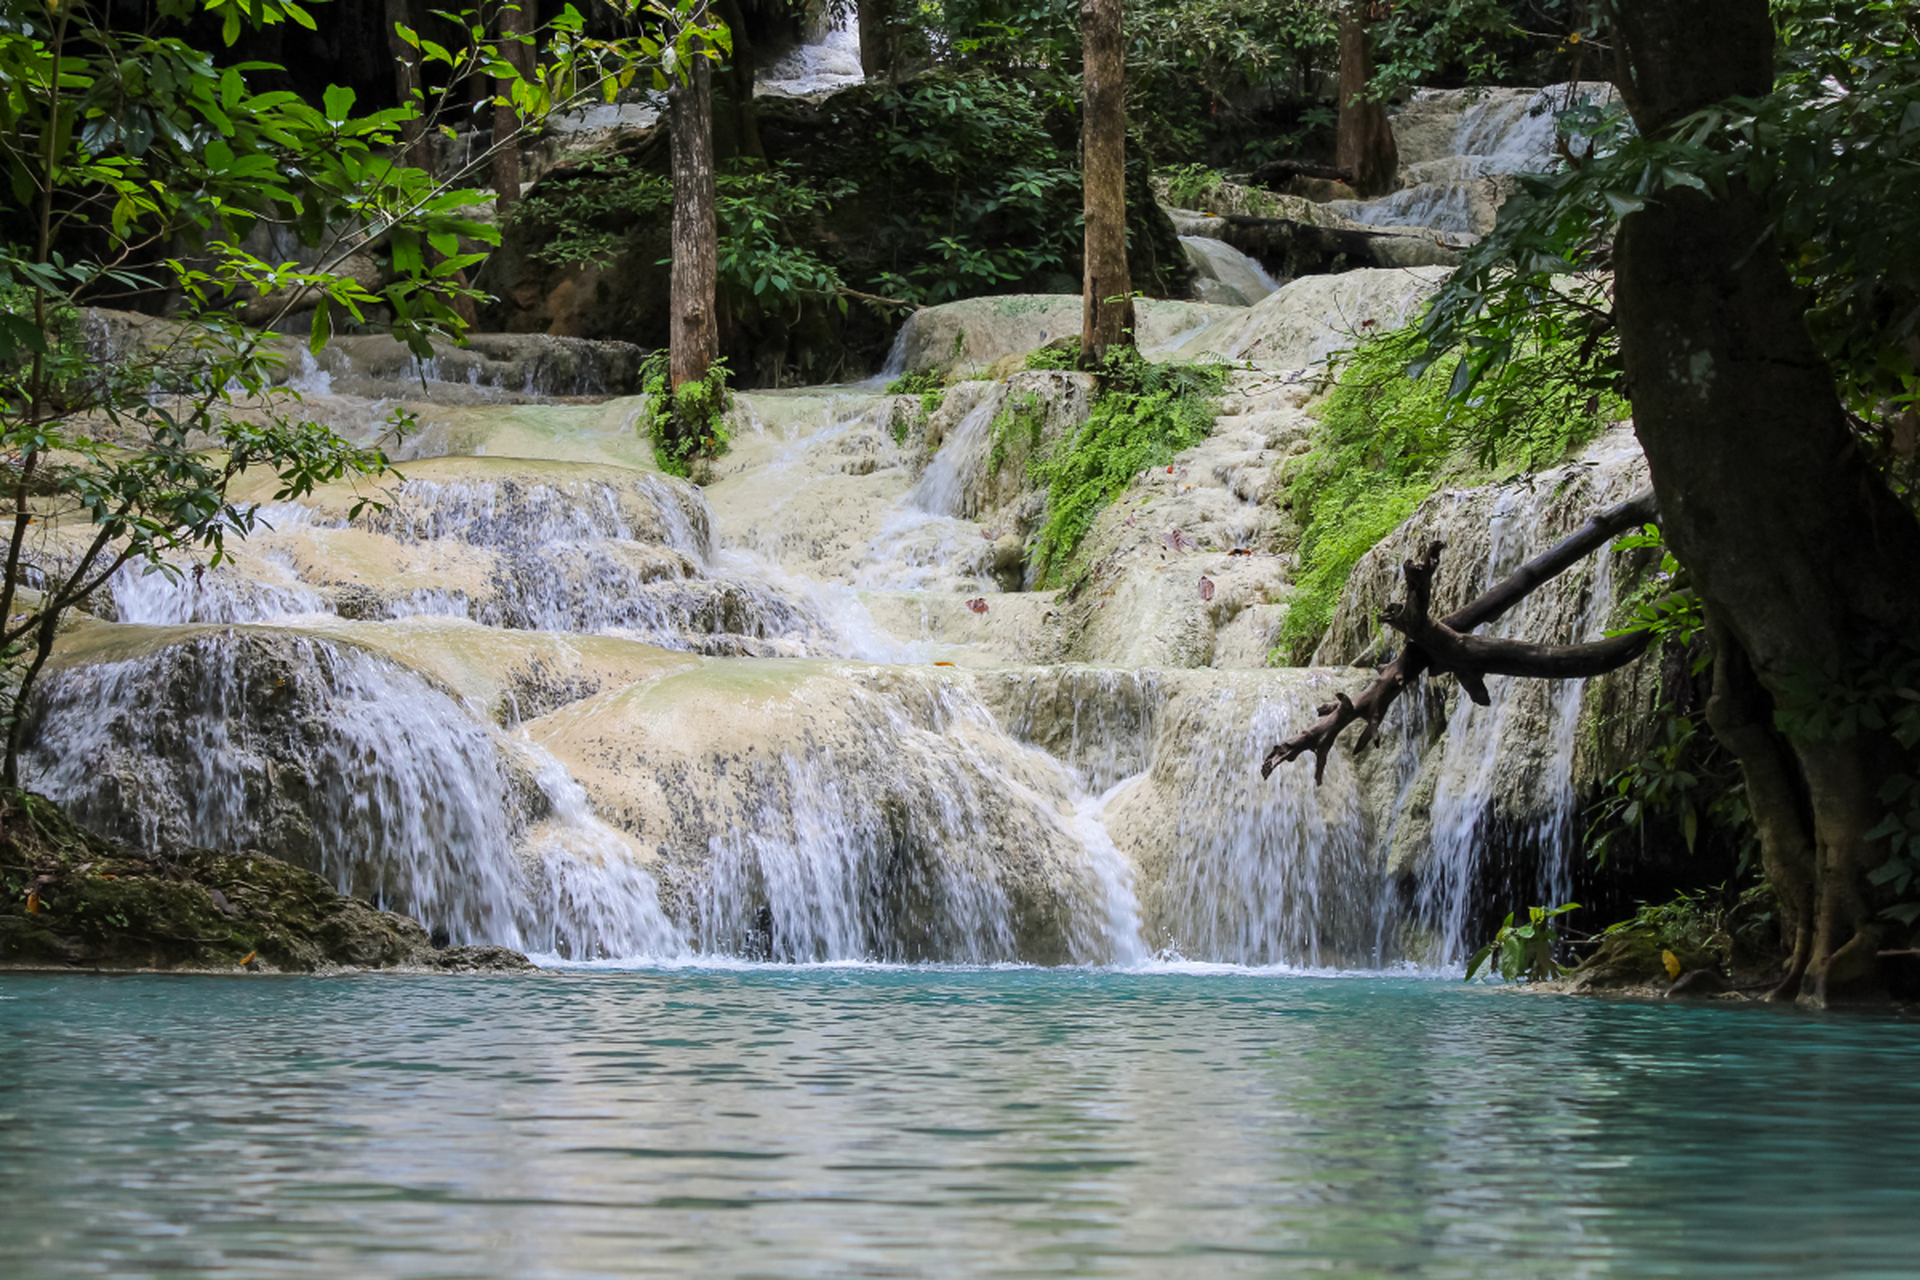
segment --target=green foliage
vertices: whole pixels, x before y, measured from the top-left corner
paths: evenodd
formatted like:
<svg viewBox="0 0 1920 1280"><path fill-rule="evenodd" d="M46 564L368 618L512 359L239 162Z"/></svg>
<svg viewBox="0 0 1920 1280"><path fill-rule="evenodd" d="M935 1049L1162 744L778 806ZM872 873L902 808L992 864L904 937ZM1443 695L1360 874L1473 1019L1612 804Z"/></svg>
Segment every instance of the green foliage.
<svg viewBox="0 0 1920 1280"><path fill-rule="evenodd" d="M1189 164L1173 166L1161 172L1167 183L1168 198L1176 207L1199 210L1207 193L1226 179L1217 171L1204 165Z"/></svg>
<svg viewBox="0 0 1920 1280"><path fill-rule="evenodd" d="M773 165L737 159L716 177L717 282L736 313L792 309L811 299L829 299L844 310L840 273L817 253L802 244L816 218L831 211L834 191L821 191L799 178L791 164ZM559 267L578 265L607 266L622 255L663 243L672 201L671 183L666 177L636 170L626 157L616 156L582 167L564 180L545 183L517 204L508 217L537 247L528 255L536 261Z"/></svg>
<svg viewBox="0 0 1920 1280"><path fill-rule="evenodd" d="M1707 888L1680 891L1671 901L1641 904L1632 916L1609 926L1597 936L1598 947L1590 966L1619 982L1671 981L1690 969L1706 969L1723 972L1776 972L1782 956L1777 900L1771 887L1759 883L1737 893L1729 883Z"/></svg>
<svg viewBox="0 0 1920 1280"><path fill-rule="evenodd" d="M1059 580L1100 511L1112 502L1138 473L1165 464L1176 454L1208 437L1214 425L1214 397L1225 385L1227 368L1220 364L1152 364L1128 347L1114 350L1098 371L1100 390L1085 425L1029 461L1029 475L1048 489L1047 518L1035 538L1032 553L1038 586Z"/></svg>
<svg viewBox="0 0 1920 1280"><path fill-rule="evenodd" d="M644 427L652 444L656 462L667 474L686 478L723 453L730 445L730 433L725 416L732 406L732 394L727 385L728 373L725 359L716 360L701 378L669 390L670 364L668 351L652 352L642 369L642 390L647 399Z"/></svg>
<svg viewBox="0 0 1920 1280"><path fill-rule="evenodd" d="M636 171L625 156L615 156L586 165L565 180L550 179L527 194L508 211L508 222L539 243L528 256L535 261L558 267L578 265L605 266L634 245L635 225L653 219L672 206L671 182L663 176Z"/></svg>
<svg viewBox="0 0 1920 1280"><path fill-rule="evenodd" d="M936 370L928 369L908 373L888 384L885 389L886 395L921 395L933 392L945 392L945 378Z"/></svg>
<svg viewBox="0 0 1920 1280"><path fill-rule="evenodd" d="M1738 180L1763 197L1782 259L1810 300L1807 324L1832 368L1861 440L1899 492L1920 503L1913 424L1920 411L1920 259L1911 250L1920 237L1920 38L1908 5L1891 0L1785 0L1775 7L1785 41L1775 89L1762 99L1732 99L1678 121L1658 137L1639 137L1620 109L1570 103L1560 119L1565 152L1578 160L1549 175L1522 176L1493 233L1474 247L1436 300L1424 327L1433 352L1469 347L1467 383L1496 369L1519 345L1543 333L1602 332L1611 322L1603 285L1618 220L1645 205L1687 191L1718 197ZM1596 351L1596 374L1619 368L1608 337Z"/></svg>
<svg viewBox="0 0 1920 1280"><path fill-rule="evenodd" d="M1491 374L1463 389L1460 374L1469 361L1453 355L1429 362L1421 332L1410 328L1366 339L1350 354L1321 410L1313 447L1289 471L1288 497L1302 530L1296 585L1281 632L1276 656L1303 663L1324 633L1357 561L1444 483L1473 483L1556 464L1623 413L1622 403L1591 376L1591 362L1579 344L1562 340L1519 349Z"/></svg>
<svg viewBox="0 0 1920 1280"><path fill-rule="evenodd" d="M1080 341L1078 335L1057 339L1026 354L1022 363L1022 369L1036 371L1065 371L1079 369Z"/></svg>
<svg viewBox="0 0 1920 1280"><path fill-rule="evenodd" d="M791 163L769 166L758 161L734 161L717 179L716 217L719 229L718 270L721 286L743 303L748 299L768 312L797 308L809 299L829 299L844 312L841 274L818 254L800 243L804 229L831 210L834 197L851 189L843 183L823 192L800 179Z"/></svg>
<svg viewBox="0 0 1920 1280"><path fill-rule="evenodd" d="M843 91L807 111L809 128L788 132L779 114L800 108L762 108L762 126L770 148L795 161L821 188L835 191L836 238L823 254L856 289L921 304L1003 292L1049 292L1071 287L1078 274L1082 234L1077 97L1044 72L1016 73L997 63L931 72L900 84L872 84ZM1169 227L1151 214L1144 159L1129 162L1130 207L1135 211L1129 251L1136 281L1161 292L1187 269Z"/></svg>
<svg viewBox="0 0 1920 1280"><path fill-rule="evenodd" d="M1696 852L1704 831L1722 831L1739 843L1743 871L1754 850L1755 838L1743 777L1736 761L1692 715L1681 713L1668 704L1657 710L1661 725L1654 741L1640 759L1610 778L1599 800L1589 809L1586 853L1603 866L1632 834L1643 838L1651 819L1660 818L1674 823L1690 855Z"/></svg>
<svg viewBox="0 0 1920 1280"><path fill-rule="evenodd" d="M1476 951L1469 961L1465 979L1470 982L1491 959L1504 981L1542 981L1561 976L1566 970L1553 959L1561 938L1551 921L1580 907L1570 902L1553 908L1530 907L1528 923L1515 926L1515 914L1510 912L1492 940Z"/></svg>

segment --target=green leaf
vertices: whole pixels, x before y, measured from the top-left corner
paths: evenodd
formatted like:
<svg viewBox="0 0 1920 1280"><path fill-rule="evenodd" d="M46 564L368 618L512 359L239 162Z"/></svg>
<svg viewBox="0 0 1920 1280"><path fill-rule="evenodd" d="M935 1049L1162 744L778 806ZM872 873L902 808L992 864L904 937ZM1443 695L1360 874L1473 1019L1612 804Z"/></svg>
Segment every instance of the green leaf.
<svg viewBox="0 0 1920 1280"><path fill-rule="evenodd" d="M44 333L29 318L5 312L0 312L0 360L10 359L21 352L33 354L46 354L48 350Z"/></svg>
<svg viewBox="0 0 1920 1280"><path fill-rule="evenodd" d="M333 335L331 307L323 301L315 307L308 346L310 351L317 356Z"/></svg>
<svg viewBox="0 0 1920 1280"><path fill-rule="evenodd" d="M1490 943L1476 950L1470 959L1464 980L1471 982L1480 970L1488 961L1494 951L1494 944Z"/></svg>
<svg viewBox="0 0 1920 1280"><path fill-rule="evenodd" d="M337 124L346 121L357 98L356 91L348 87L330 84L323 92L323 110L329 123Z"/></svg>

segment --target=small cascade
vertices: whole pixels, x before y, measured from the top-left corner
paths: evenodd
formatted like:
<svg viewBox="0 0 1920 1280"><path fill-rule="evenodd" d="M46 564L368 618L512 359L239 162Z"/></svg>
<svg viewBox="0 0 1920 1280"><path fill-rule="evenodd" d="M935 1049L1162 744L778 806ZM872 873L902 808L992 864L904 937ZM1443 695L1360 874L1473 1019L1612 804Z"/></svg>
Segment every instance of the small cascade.
<svg viewBox="0 0 1920 1280"><path fill-rule="evenodd" d="M385 509L365 517L366 525L406 541L425 542L451 539L482 546L511 548L608 540L649 542L669 547L704 565L711 555L710 513L696 489L645 473L634 473L618 485L602 479L534 484L513 479L446 482L409 478Z"/></svg>
<svg viewBox="0 0 1920 1280"><path fill-rule="evenodd" d="M818 98L864 81L857 29L848 18L842 25L815 30L806 41L757 73L754 83L755 96L767 95L802 98Z"/></svg>
<svg viewBox="0 0 1920 1280"><path fill-rule="evenodd" d="M107 586L116 619L122 622L161 626L197 623L249 623L332 612L324 597L291 579L282 586L226 571L198 566L173 573L131 563L117 571Z"/></svg>
<svg viewBox="0 0 1920 1280"><path fill-rule="evenodd" d="M287 633L216 630L133 659L50 672L40 694L35 739L61 748L30 750L23 764L29 784L68 807L82 822L141 848L196 847L264 849L316 871L340 889L414 916L455 943L495 943L576 957L672 953L678 941L630 847L585 812L579 790L543 752L509 745L441 690L414 673L358 648ZM548 812L523 847L527 795Z"/></svg>
<svg viewBox="0 0 1920 1280"><path fill-rule="evenodd" d="M1201 301L1221 305L1250 306L1272 294L1279 286L1278 282L1254 259L1219 238L1184 235L1178 238L1196 272L1195 288Z"/></svg>
<svg viewBox="0 0 1920 1280"><path fill-rule="evenodd" d="M921 479L909 495L912 505L932 516L968 517L968 497L980 467L987 459L991 444L992 424L1004 401L1004 395L986 395L970 410L943 442Z"/></svg>
<svg viewBox="0 0 1920 1280"><path fill-rule="evenodd" d="M1567 901L1578 838L1574 762L1586 681L1488 677L1489 706L1477 706L1447 681L1429 683L1423 695L1402 697L1385 726L1385 741L1401 744L1372 765L1388 773L1380 785L1389 818L1374 843L1392 878L1411 889L1408 899L1394 898L1383 916L1384 934L1399 934L1408 953L1435 964L1460 964L1478 942L1487 910ZM1629 430L1615 428L1593 444L1576 463L1510 485L1442 492L1360 562L1316 661L1350 661L1369 649L1372 618L1398 588L1398 565L1416 546L1439 537L1446 545L1434 599L1450 608L1474 597L1567 533L1591 512L1623 499L1644 484L1646 471ZM1490 635L1539 643L1580 643L1600 639L1614 603L1612 556L1604 551L1527 596L1486 631Z"/></svg>
<svg viewBox="0 0 1920 1280"><path fill-rule="evenodd" d="M1289 675L1191 682L1166 708L1149 773L1117 790L1105 809L1105 825L1123 850L1131 847L1143 873L1142 900L1150 942L1184 958L1242 964L1308 967L1378 965L1376 911L1384 886L1378 863L1370 854L1366 808L1352 765L1338 752L1329 760L1325 781L1316 787L1311 768L1284 770L1262 780L1258 765L1267 748L1317 717L1315 706L1334 691L1324 678Z"/></svg>
<svg viewBox="0 0 1920 1280"><path fill-rule="evenodd" d="M1076 665L982 673L976 686L980 696L992 705L997 719L1018 742L1040 747L1074 771L1085 791L1096 796L1149 768L1162 695L1158 673Z"/></svg>
<svg viewBox="0 0 1920 1280"><path fill-rule="evenodd" d="M1577 841L1572 767L1584 680L1545 681L1493 676L1485 681L1490 704L1482 707L1460 696L1445 729L1431 805L1431 863L1420 881L1413 913L1434 932L1441 961L1460 963L1476 943L1467 931L1489 850L1516 846L1534 851L1538 863L1525 889L1536 905L1551 906L1571 899L1571 861ZM1534 639L1559 632L1571 612L1570 644L1598 640L1613 599L1610 556L1604 551L1595 557L1592 577L1533 593L1485 632L1496 637ZM1501 492L1492 513L1490 549L1480 590L1508 575L1549 540L1550 494L1538 489Z"/></svg>
<svg viewBox="0 0 1920 1280"><path fill-rule="evenodd" d="M582 781L598 807L637 839L660 845L663 895L699 951L793 962L840 960L1084 963L1128 962L1141 956L1129 870L1108 841L1085 829L1084 793L1065 765L1009 736L963 682L908 668L848 668L816 663L764 663L751 673L692 672L555 713L527 728ZM744 698L757 710L751 720L725 719Z"/></svg>
<svg viewBox="0 0 1920 1280"><path fill-rule="evenodd" d="M1584 100L1604 104L1612 100L1611 86L1589 83L1552 85L1536 90L1521 89L1421 91L1403 114L1413 118L1454 115L1449 144L1439 156L1422 153L1417 143L1403 159L1400 190L1370 201L1331 201L1327 207L1359 223L1381 226L1417 227L1468 235L1483 235L1491 229L1497 208L1511 188L1511 174L1552 171L1559 163L1555 148L1559 113Z"/></svg>
<svg viewBox="0 0 1920 1280"><path fill-rule="evenodd" d="M552 755L522 738L513 748L525 758L547 805L548 816L528 831L521 843L522 859L531 881L522 935L530 952L570 960L637 957L676 958L691 952L685 934L662 911L656 883L627 839L596 817L582 787Z"/></svg>

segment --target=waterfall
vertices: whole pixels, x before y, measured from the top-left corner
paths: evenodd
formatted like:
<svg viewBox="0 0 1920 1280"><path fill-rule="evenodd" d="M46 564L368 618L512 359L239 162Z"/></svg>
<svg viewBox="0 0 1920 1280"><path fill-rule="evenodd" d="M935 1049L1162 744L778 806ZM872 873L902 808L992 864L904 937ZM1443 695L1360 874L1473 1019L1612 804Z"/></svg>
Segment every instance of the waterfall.
<svg viewBox="0 0 1920 1280"><path fill-rule="evenodd" d="M1445 679L1402 696L1385 727L1381 749L1392 760L1382 794L1391 794L1386 825L1373 843L1390 876L1411 888L1408 898L1391 897L1382 913L1382 937L1403 936L1406 951L1435 964L1458 964L1478 944L1488 910L1555 905L1569 899L1579 832L1573 768L1586 681L1488 677L1489 705L1476 706ZM1437 538L1447 543L1434 599L1464 603L1512 572L1522 561L1569 533L1587 514L1626 497L1645 483L1645 467L1629 430L1616 429L1604 435L1571 464L1513 484L1438 494L1362 560L1316 660L1349 661L1368 645L1362 626L1398 588L1400 563L1416 546ZM1606 549L1530 594L1488 629L1486 634L1538 643L1577 643L1600 639L1614 598L1612 554Z"/></svg>
<svg viewBox="0 0 1920 1280"><path fill-rule="evenodd" d="M1179 240L1196 272L1200 301L1226 305L1249 306L1272 294L1279 286L1272 276L1254 259L1220 239L1207 237L1182 235Z"/></svg>
<svg viewBox="0 0 1920 1280"><path fill-rule="evenodd" d="M1551 172L1559 163L1555 149L1559 113L1583 99L1604 105L1614 98L1610 85L1590 84L1553 84L1537 90L1422 91L1414 105L1428 109L1443 105L1458 112L1447 155L1406 163L1401 172L1402 189L1370 201L1333 201L1326 206L1363 225L1424 227L1461 234L1483 234L1491 229L1493 216L1515 174Z"/></svg>
<svg viewBox="0 0 1920 1280"><path fill-rule="evenodd" d="M1543 681L1497 676L1485 680L1490 704L1482 707L1459 695L1445 731L1432 806L1432 860L1416 894L1415 916L1436 930L1440 958L1460 963L1478 942L1467 931L1483 861L1502 842L1536 850L1539 863L1526 889L1534 905L1553 906L1571 898L1571 861L1577 842L1572 766L1584 680ZM1496 637L1533 639L1556 632L1571 612L1570 644L1599 640L1612 595L1610 556L1604 550L1595 557L1592 577L1583 583L1578 575L1528 597L1486 632ZM1551 494L1535 489L1503 492L1495 506L1482 590L1508 575L1542 546L1552 508Z"/></svg>
<svg viewBox="0 0 1920 1280"><path fill-rule="evenodd" d="M758 73L754 83L755 96L818 97L863 81L857 28L848 19L840 25L817 30L804 42Z"/></svg>
<svg viewBox="0 0 1920 1280"><path fill-rule="evenodd" d="M936 516L962 517L968 515L968 494L982 464L986 461L991 443L991 426L1005 399L1004 393L986 395L969 411L944 441L920 481L910 493L911 503L920 510Z"/></svg>
<svg viewBox="0 0 1920 1280"><path fill-rule="evenodd" d="M583 812L578 792L542 758L533 782L549 813L526 860L516 846L523 808L514 801L514 759L497 735L424 678L357 648L299 636L221 630L162 648L152 656L48 672L38 699L35 743L22 764L27 783L68 808L80 821L146 849L188 846L270 850L323 875L339 889L413 915L454 942L489 942L574 955L629 954L671 945L676 933L652 901L631 850Z"/></svg>
<svg viewBox="0 0 1920 1280"><path fill-rule="evenodd" d="M1324 678L1275 673L1257 683L1196 680L1163 712L1150 771L1119 787L1107 805L1106 825L1122 848L1134 847L1146 881L1141 893L1150 942L1184 958L1242 964L1308 967L1375 964L1377 905L1384 887L1377 861L1370 856L1367 815L1355 771L1342 752L1330 758L1325 780L1316 787L1311 767L1283 769L1263 780L1258 765L1268 747L1317 718L1316 704L1332 692Z"/></svg>
<svg viewBox="0 0 1920 1280"><path fill-rule="evenodd" d="M1490 680L1491 707L1447 706L1434 691L1404 697L1376 752L1334 751L1319 787L1305 761L1260 778L1259 760L1365 672L1259 666L1290 589L1272 484L1309 433L1297 370L1368 325L1397 324L1432 286L1431 271L1310 277L1208 323L1195 343L1269 369L1234 368L1214 436L1170 467L1139 475L1089 540L1084 573L1059 592L1019 591L1024 547L1047 513L1024 456L1079 429L1089 406L1080 375L1032 372L955 384L930 415L867 387L741 393L731 447L704 488L656 473L632 426L633 401L590 412L544 407L465 409L411 438L421 455L367 512L342 485L259 510L262 528L220 565L114 577L110 605L66 631L34 703L27 777L89 825L146 849L192 844L259 850L310 867L340 888L416 915L450 941L504 943L556 961L1007 962L1140 965L1159 955L1197 962L1310 967L1459 962L1495 891L1551 903L1566 894L1580 683ZM1624 431L1575 466L1527 482L1440 495L1360 565L1322 657L1329 667L1359 659L1412 539L1446 537L1441 591L1475 591L1644 473ZM1607 564L1559 580L1501 621L1499 633L1531 640L1591 637L1611 605ZM1030 346L1078 317L1073 300L1048 297L965 311L974 355ZM1447 125L1493 159L1523 151L1533 120L1505 101ZM330 348L293 378L318 392L367 378L392 351ZM993 467L993 423L1013 397L1033 396L1042 423ZM448 354L408 372L488 385L501 373ZM927 311L920 340L955 349L956 317ZM1169 336L1189 318L1143 305ZM909 323L888 366L905 367Z"/></svg>

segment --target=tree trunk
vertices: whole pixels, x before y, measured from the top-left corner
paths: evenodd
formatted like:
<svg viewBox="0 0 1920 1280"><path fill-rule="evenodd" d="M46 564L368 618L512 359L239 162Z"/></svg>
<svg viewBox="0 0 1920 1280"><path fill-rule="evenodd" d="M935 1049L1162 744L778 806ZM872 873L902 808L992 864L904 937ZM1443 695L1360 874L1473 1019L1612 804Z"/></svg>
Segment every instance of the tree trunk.
<svg viewBox="0 0 1920 1280"><path fill-rule="evenodd" d="M493 121L492 183L496 194L496 208L503 213L520 199L521 170L518 133L521 127L520 113L511 103L512 79L498 76L495 83L496 97ZM533 49L519 38L531 33L532 25L529 7L534 0L504 0L497 8L496 27L501 58L514 67L524 80L533 70Z"/></svg>
<svg viewBox="0 0 1920 1280"><path fill-rule="evenodd" d="M862 73L871 81L891 76L894 65L894 0L857 0L857 27Z"/></svg>
<svg viewBox="0 0 1920 1280"><path fill-rule="evenodd" d="M1338 23L1339 70L1335 168L1351 174L1350 183L1361 197L1374 197L1393 191L1397 183L1397 147L1384 103L1365 98L1373 67L1365 3L1349 3L1341 11Z"/></svg>
<svg viewBox="0 0 1920 1280"><path fill-rule="evenodd" d="M1084 252L1082 364L1099 361L1110 348L1132 344L1133 312L1128 264L1125 189L1125 113L1123 91L1124 55L1121 0L1081 0L1080 14L1084 72Z"/></svg>
<svg viewBox="0 0 1920 1280"><path fill-rule="evenodd" d="M415 168L430 169L430 159L425 139L424 122L418 113L424 105L420 97L421 83L417 51L398 35L396 28L402 24L417 31L419 25L411 11L409 0L384 0L383 12L388 45L394 59L396 99L399 106L414 109L417 114L402 123L402 151L404 163Z"/></svg>
<svg viewBox="0 0 1920 1280"><path fill-rule="evenodd" d="M704 378L717 355L717 239L715 175L711 123L711 62L704 56L691 58L685 81L675 85L669 93L673 183L670 302L670 383L673 389ZM705 23L704 4L693 20Z"/></svg>
<svg viewBox="0 0 1920 1280"><path fill-rule="evenodd" d="M1618 323L1637 431L1648 458L1668 544L1691 575L1713 626L1718 667L1709 723L1745 770L1769 879L1780 892L1785 936L1797 947L1781 996L1805 994L1819 1001L1873 987L1880 932L1864 877L1887 853L1864 835L1884 814L1875 794L1894 761L1889 745L1869 733L1843 740L1781 734L1771 723L1788 680L1815 672L1853 650L1863 633L1899 638L1920 630L1920 528L1868 465L1850 434L1828 369L1806 332L1802 299L1768 240L1767 210L1745 183L1735 182L1721 199L1676 187L1622 221L1615 254ZM1617 0L1612 13L1619 84L1642 134L1655 136L1682 116L1732 94L1760 96L1772 86L1773 34L1766 0L1703 0L1683 7L1664 0Z"/></svg>
<svg viewBox="0 0 1920 1280"><path fill-rule="evenodd" d="M720 14L732 35L732 49L728 64L730 89L734 102L740 154L759 160L767 159L758 128L757 109L754 101L755 51L748 37L744 15L738 0L719 0Z"/></svg>

